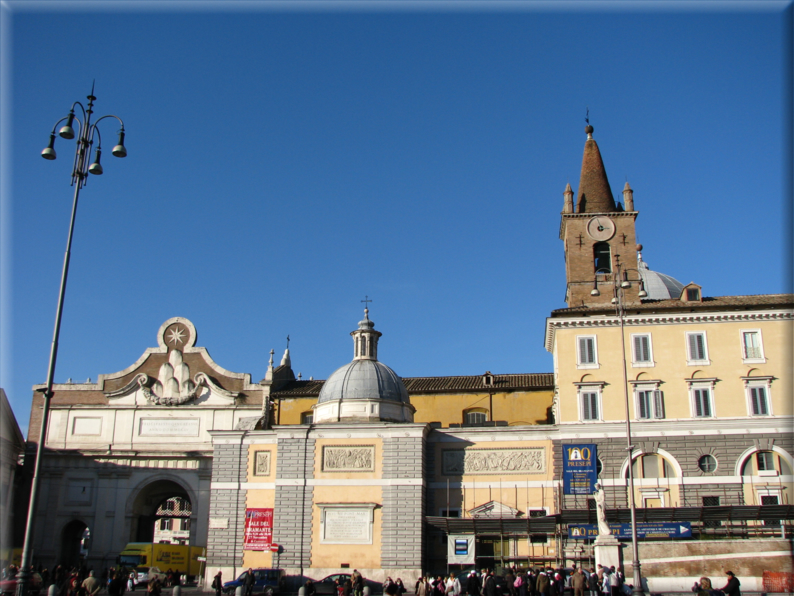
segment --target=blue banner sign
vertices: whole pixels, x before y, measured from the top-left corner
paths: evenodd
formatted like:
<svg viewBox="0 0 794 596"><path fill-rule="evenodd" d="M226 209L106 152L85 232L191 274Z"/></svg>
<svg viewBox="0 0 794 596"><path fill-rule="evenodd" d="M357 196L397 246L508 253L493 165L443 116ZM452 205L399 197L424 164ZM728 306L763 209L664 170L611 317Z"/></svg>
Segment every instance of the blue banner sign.
<svg viewBox="0 0 794 596"><path fill-rule="evenodd" d="M692 537L691 526L689 522L637 523L637 538L685 538ZM568 524L568 538L576 540L595 540L598 536L598 524ZM609 524L613 537L620 539L631 539L631 523Z"/></svg>
<svg viewBox="0 0 794 596"><path fill-rule="evenodd" d="M563 481L565 494L591 494L595 491L594 487L597 481L597 456L595 444L583 444L579 445L563 445Z"/></svg>

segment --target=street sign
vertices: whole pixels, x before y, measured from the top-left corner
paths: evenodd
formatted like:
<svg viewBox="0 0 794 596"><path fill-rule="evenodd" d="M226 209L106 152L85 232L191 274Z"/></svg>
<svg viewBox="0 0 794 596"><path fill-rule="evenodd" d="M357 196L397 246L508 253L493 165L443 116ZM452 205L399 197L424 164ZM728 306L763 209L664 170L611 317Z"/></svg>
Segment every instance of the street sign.
<svg viewBox="0 0 794 596"><path fill-rule="evenodd" d="M199 556L195 559L199 562L206 562L206 557L200 556Z"/></svg>
<svg viewBox="0 0 794 596"><path fill-rule="evenodd" d="M637 523L637 538L687 538L692 536L690 522L665 522L663 523ZM568 524L568 538L576 540L595 540L598 536L598 526L594 524ZM609 524L613 537L620 539L631 539L631 523Z"/></svg>
<svg viewBox="0 0 794 596"><path fill-rule="evenodd" d="M279 552L280 545L273 543L270 546L270 551L275 552Z"/></svg>

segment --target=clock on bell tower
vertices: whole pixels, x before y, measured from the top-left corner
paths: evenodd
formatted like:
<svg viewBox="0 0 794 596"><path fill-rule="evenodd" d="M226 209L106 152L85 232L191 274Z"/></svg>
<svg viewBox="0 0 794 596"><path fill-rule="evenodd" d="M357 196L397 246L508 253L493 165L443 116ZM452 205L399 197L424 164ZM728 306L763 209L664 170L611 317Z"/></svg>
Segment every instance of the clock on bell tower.
<svg viewBox="0 0 794 596"><path fill-rule="evenodd" d="M634 209L633 192L627 181L623 191L625 208L615 203L598 146L592 135L594 128L588 124L578 192L575 204L571 185L566 185L560 231L560 237L564 243L567 288L565 299L569 307L609 304L612 298L613 274L617 257L624 265L624 270L636 269L637 253L635 222L638 213ZM625 291L627 302L639 301L637 283ZM593 292L594 288L600 289L598 293Z"/></svg>

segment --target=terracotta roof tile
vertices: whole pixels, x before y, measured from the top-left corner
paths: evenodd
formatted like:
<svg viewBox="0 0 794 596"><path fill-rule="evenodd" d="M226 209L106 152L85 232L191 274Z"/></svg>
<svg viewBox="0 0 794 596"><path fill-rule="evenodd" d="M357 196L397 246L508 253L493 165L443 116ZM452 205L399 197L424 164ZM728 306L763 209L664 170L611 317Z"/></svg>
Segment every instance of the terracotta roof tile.
<svg viewBox="0 0 794 596"><path fill-rule="evenodd" d="M425 393L445 393L463 391L476 391L483 392L491 388L483 385L483 375L473 375L469 376L402 378L409 395ZM493 389L497 391L514 390L549 389L553 388L553 373L528 373L519 374L493 375ZM317 397L324 383L321 379L311 381L292 381L271 395L274 397L284 398L297 397Z"/></svg>

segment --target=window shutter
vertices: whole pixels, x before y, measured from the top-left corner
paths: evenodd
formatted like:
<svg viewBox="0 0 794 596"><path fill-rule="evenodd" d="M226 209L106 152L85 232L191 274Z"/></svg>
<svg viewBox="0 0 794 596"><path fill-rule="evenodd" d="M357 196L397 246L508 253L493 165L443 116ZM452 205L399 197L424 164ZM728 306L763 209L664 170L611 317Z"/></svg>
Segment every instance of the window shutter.
<svg viewBox="0 0 794 596"><path fill-rule="evenodd" d="M579 339L580 361L581 364L591 364L595 362L594 349L594 338L584 337Z"/></svg>
<svg viewBox="0 0 794 596"><path fill-rule="evenodd" d="M751 396L753 412L754 415L767 415L768 413L766 401L765 390L763 387L753 387L751 390Z"/></svg>
<svg viewBox="0 0 794 596"><path fill-rule="evenodd" d="M664 410L664 406L662 392L659 390L654 390L653 394L655 413L655 417L660 419L665 418Z"/></svg>
<svg viewBox="0 0 794 596"><path fill-rule="evenodd" d="M642 419L648 418L647 406L646 403L647 395L645 391L641 391L638 395L639 399L638 398L639 404L639 417Z"/></svg>
<svg viewBox="0 0 794 596"><path fill-rule="evenodd" d="M702 390L695 390L694 394L695 398L696 416L701 417L703 416L702 401Z"/></svg>
<svg viewBox="0 0 794 596"><path fill-rule="evenodd" d="M705 359L705 355L704 334L696 334L697 355L697 359L701 360Z"/></svg>
<svg viewBox="0 0 794 596"><path fill-rule="evenodd" d="M703 389L701 393L703 405L703 416L707 417L711 417L710 404L710 397L709 390Z"/></svg>
<svg viewBox="0 0 794 596"><path fill-rule="evenodd" d="M646 335L634 336L635 360L637 362L650 362L650 353L649 336Z"/></svg>
<svg viewBox="0 0 794 596"><path fill-rule="evenodd" d="M584 420L590 420L589 398L589 394L585 393L586 394L582 394L582 407L583 407L582 411Z"/></svg>
<svg viewBox="0 0 794 596"><path fill-rule="evenodd" d="M598 419L599 415L598 416L597 397L597 393L590 393L591 407L591 411L592 419Z"/></svg>

